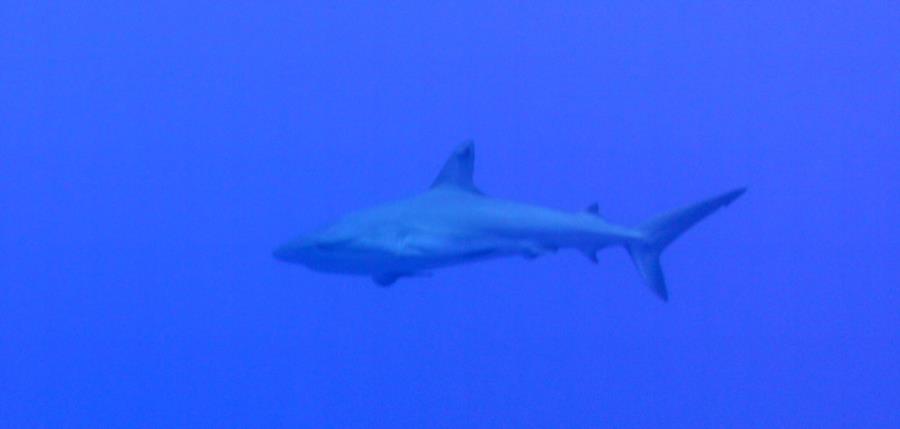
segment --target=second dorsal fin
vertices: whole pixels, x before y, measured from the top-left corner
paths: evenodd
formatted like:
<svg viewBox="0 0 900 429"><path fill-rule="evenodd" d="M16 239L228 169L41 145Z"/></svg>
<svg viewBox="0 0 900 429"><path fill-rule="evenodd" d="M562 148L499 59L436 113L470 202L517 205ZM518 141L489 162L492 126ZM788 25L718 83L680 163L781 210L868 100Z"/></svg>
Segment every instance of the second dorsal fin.
<svg viewBox="0 0 900 429"><path fill-rule="evenodd" d="M589 216L605 221L607 221L605 217L600 213L598 203L594 202L584 209L583 213Z"/></svg>
<svg viewBox="0 0 900 429"><path fill-rule="evenodd" d="M432 184L431 188L450 186L471 192L480 193L473 183L474 163L474 144L472 140L467 140L459 145L450 156L445 163L442 169Z"/></svg>

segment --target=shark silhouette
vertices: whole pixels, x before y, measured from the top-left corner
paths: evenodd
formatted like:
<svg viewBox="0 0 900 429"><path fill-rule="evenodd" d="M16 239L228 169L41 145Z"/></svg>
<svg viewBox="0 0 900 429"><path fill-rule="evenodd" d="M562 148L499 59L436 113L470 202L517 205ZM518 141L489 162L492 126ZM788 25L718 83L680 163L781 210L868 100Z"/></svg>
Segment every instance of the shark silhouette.
<svg viewBox="0 0 900 429"><path fill-rule="evenodd" d="M517 255L533 258L564 248L578 249L595 263L597 250L614 245L625 246L647 286L665 302L669 298L659 260L660 254L672 241L693 225L719 208L729 204L745 192L745 188L740 188L657 217L635 228L614 225L600 216L595 203L582 212L570 213L488 197L476 188L473 181L474 145L468 140L455 149L428 190L412 197L350 214L322 230L278 247L273 254L278 260L302 264L316 271L371 276L379 286L389 286L402 277L429 276L432 269L494 258Z"/></svg>

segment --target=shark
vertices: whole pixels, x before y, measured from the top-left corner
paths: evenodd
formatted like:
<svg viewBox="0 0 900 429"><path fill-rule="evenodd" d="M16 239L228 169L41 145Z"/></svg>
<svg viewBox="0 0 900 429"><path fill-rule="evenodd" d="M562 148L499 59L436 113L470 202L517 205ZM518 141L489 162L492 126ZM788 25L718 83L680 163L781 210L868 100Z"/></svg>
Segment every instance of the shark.
<svg viewBox="0 0 900 429"><path fill-rule="evenodd" d="M278 246L272 254L277 260L302 265L319 272L369 276L378 286L387 287L402 278L431 276L435 269L503 257L523 257L532 259L564 249L576 249L596 264L599 250L613 246L623 247L627 250L643 281L663 302L670 299L659 256L681 234L718 209L728 205L745 193L746 187L741 187L653 218L634 227L616 225L601 216L596 202L582 211L570 212L486 196L473 182L475 150L473 142L469 139L456 147L428 189L410 197L351 213L322 228Z"/></svg>

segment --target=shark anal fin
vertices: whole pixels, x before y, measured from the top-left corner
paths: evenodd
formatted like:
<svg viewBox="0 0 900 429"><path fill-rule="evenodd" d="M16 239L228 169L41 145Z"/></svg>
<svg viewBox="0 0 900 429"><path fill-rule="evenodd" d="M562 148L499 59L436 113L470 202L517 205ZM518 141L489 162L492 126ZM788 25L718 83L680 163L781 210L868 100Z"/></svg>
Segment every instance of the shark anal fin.
<svg viewBox="0 0 900 429"><path fill-rule="evenodd" d="M373 276L373 280L378 286L383 287L388 287L394 284L400 276L396 274L392 273L384 273L382 274L378 274Z"/></svg>

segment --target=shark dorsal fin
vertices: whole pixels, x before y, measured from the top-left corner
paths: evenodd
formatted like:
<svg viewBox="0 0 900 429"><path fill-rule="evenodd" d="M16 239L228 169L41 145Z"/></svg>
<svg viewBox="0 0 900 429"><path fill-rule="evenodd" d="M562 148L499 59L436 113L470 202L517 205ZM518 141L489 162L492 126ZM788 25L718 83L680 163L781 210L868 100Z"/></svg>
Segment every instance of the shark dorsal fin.
<svg viewBox="0 0 900 429"><path fill-rule="evenodd" d="M471 192L480 193L473 183L474 157L474 144L472 140L467 140L459 145L450 156L445 163L442 169L432 184L431 188L450 186Z"/></svg>

